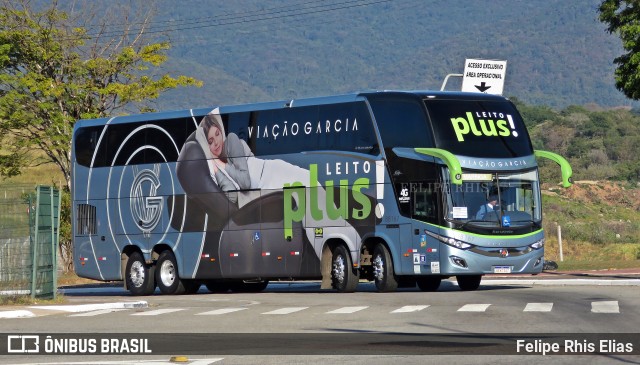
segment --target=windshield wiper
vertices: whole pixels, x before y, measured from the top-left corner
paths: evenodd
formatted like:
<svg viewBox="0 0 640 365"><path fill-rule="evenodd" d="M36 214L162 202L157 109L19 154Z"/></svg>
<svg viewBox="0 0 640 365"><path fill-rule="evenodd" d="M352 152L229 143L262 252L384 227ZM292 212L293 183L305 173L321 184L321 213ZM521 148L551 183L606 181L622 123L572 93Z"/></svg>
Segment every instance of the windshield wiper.
<svg viewBox="0 0 640 365"><path fill-rule="evenodd" d="M468 220L459 227L459 229L465 229L469 223L499 223L498 221L488 220Z"/></svg>

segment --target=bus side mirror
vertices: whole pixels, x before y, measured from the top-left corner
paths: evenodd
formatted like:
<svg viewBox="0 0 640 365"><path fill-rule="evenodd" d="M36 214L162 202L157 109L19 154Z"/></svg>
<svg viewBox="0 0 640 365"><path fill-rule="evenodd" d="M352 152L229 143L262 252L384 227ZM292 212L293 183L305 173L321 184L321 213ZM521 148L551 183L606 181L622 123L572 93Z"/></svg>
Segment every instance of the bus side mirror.
<svg viewBox="0 0 640 365"><path fill-rule="evenodd" d="M549 159L555 162L560 165L562 177L562 183L563 187L567 188L571 186L573 182L572 177L572 169L568 161L563 157L555 153L547 151L541 150L534 150L534 155L538 158L544 158Z"/></svg>
<svg viewBox="0 0 640 365"><path fill-rule="evenodd" d="M462 171L460 163L456 156L449 152L445 150L436 148L414 148L415 152L426 155L432 156L441 160L446 164L449 170L451 183L457 185L461 185L463 181L462 178Z"/></svg>

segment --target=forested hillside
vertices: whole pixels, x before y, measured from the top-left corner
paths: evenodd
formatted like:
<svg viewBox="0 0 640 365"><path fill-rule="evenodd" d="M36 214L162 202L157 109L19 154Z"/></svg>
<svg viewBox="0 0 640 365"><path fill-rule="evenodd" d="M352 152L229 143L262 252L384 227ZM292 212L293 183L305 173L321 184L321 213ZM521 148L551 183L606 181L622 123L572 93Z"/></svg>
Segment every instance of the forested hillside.
<svg viewBox="0 0 640 365"><path fill-rule="evenodd" d="M619 109L610 110L573 106L557 111L547 107L525 105L514 99L528 127L530 135L535 148L557 152L568 158L574 170L574 180L615 180L635 182L640 181L640 123L640 116L634 111ZM548 177L556 167L549 164L543 171L544 177Z"/></svg>
<svg viewBox="0 0 640 365"><path fill-rule="evenodd" d="M634 105L615 89L613 59L621 53L621 42L616 36L605 33L605 26L597 20L599 0L446 0L335 0L319 1L297 0L188 1L158 0L155 4L156 14L148 28L148 34L171 42L170 59L161 71L197 77L205 82L204 87L173 90L151 107L157 110L286 99L298 97L327 95L368 89L439 89L447 73L462 73L465 58L478 58L508 60L504 95L514 96L529 104L550 106L556 108L593 103L603 106ZM145 8L152 3L117 0L106 2L74 1L59 1L65 7L93 6L99 15L95 21L109 19L111 33L120 30L126 16L133 17L137 12L133 5Z"/></svg>

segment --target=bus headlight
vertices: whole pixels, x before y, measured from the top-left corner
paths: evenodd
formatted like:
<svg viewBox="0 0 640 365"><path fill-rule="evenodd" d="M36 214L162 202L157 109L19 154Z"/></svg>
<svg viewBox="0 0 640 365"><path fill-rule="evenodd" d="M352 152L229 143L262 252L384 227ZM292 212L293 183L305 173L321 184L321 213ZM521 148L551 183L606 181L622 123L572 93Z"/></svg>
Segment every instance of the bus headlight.
<svg viewBox="0 0 640 365"><path fill-rule="evenodd" d="M474 247L473 245L463 241L457 240L451 237L447 237L425 230L425 233L429 235L430 236L435 238L441 242L453 247L464 250L470 249L470 248Z"/></svg>
<svg viewBox="0 0 640 365"><path fill-rule="evenodd" d="M451 238L449 238L444 241L442 241L446 244L450 245L450 246L465 250L470 248L473 246L463 241L458 240Z"/></svg>
<svg viewBox="0 0 640 365"><path fill-rule="evenodd" d="M543 238L539 240L528 246L534 249L539 249L543 247L544 247L545 239Z"/></svg>

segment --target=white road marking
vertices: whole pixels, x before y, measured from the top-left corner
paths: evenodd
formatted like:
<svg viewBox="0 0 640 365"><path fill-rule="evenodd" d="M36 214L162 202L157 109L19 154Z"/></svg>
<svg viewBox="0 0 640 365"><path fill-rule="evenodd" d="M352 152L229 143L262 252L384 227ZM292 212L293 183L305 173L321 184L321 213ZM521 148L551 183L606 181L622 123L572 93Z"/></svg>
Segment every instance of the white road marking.
<svg viewBox="0 0 640 365"><path fill-rule="evenodd" d="M88 312L73 314L69 315L69 317L82 317L95 316L109 313L113 312L129 310L127 309L119 309L115 308L113 309L105 309L92 311Z"/></svg>
<svg viewBox="0 0 640 365"><path fill-rule="evenodd" d="M599 302L592 302L591 305L591 312L594 313L620 313L619 308L618 301L603 301Z"/></svg>
<svg viewBox="0 0 640 365"><path fill-rule="evenodd" d="M226 308L218 309L200 313L195 314L197 315L219 315L231 313L248 309L249 308L244 307L242 308Z"/></svg>
<svg viewBox="0 0 640 365"><path fill-rule="evenodd" d="M553 304L554 303L528 303L523 311L526 312L549 312L552 310Z"/></svg>
<svg viewBox="0 0 640 365"><path fill-rule="evenodd" d="M10 311L0 311L0 318L24 318L33 317L36 315L30 311L24 310L12 310Z"/></svg>
<svg viewBox="0 0 640 365"><path fill-rule="evenodd" d="M491 304L467 304L458 309L459 312L485 312L487 309Z"/></svg>
<svg viewBox="0 0 640 365"><path fill-rule="evenodd" d="M283 308L267 312L261 313L264 314L273 314L277 315L288 314L304 310L310 307L285 307L287 308Z"/></svg>
<svg viewBox="0 0 640 365"><path fill-rule="evenodd" d="M160 309L149 311L134 313L130 315L143 316L153 316L176 312L186 310L183 308L167 308L165 309Z"/></svg>
<svg viewBox="0 0 640 365"><path fill-rule="evenodd" d="M129 309L134 308L147 308L149 304L145 301L135 301L133 302L102 303L92 304L68 305L35 306L31 306L28 308L56 311L71 312L75 313L92 311L96 310L118 308L125 308Z"/></svg>
<svg viewBox="0 0 640 365"><path fill-rule="evenodd" d="M407 305L409 306L404 306L395 310L394 310L389 313L407 313L420 311L425 309L429 307L429 305Z"/></svg>
<svg viewBox="0 0 640 365"><path fill-rule="evenodd" d="M354 306L350 307L345 307L334 310L325 313L328 314L348 314L357 312L365 309L369 307L367 306Z"/></svg>

